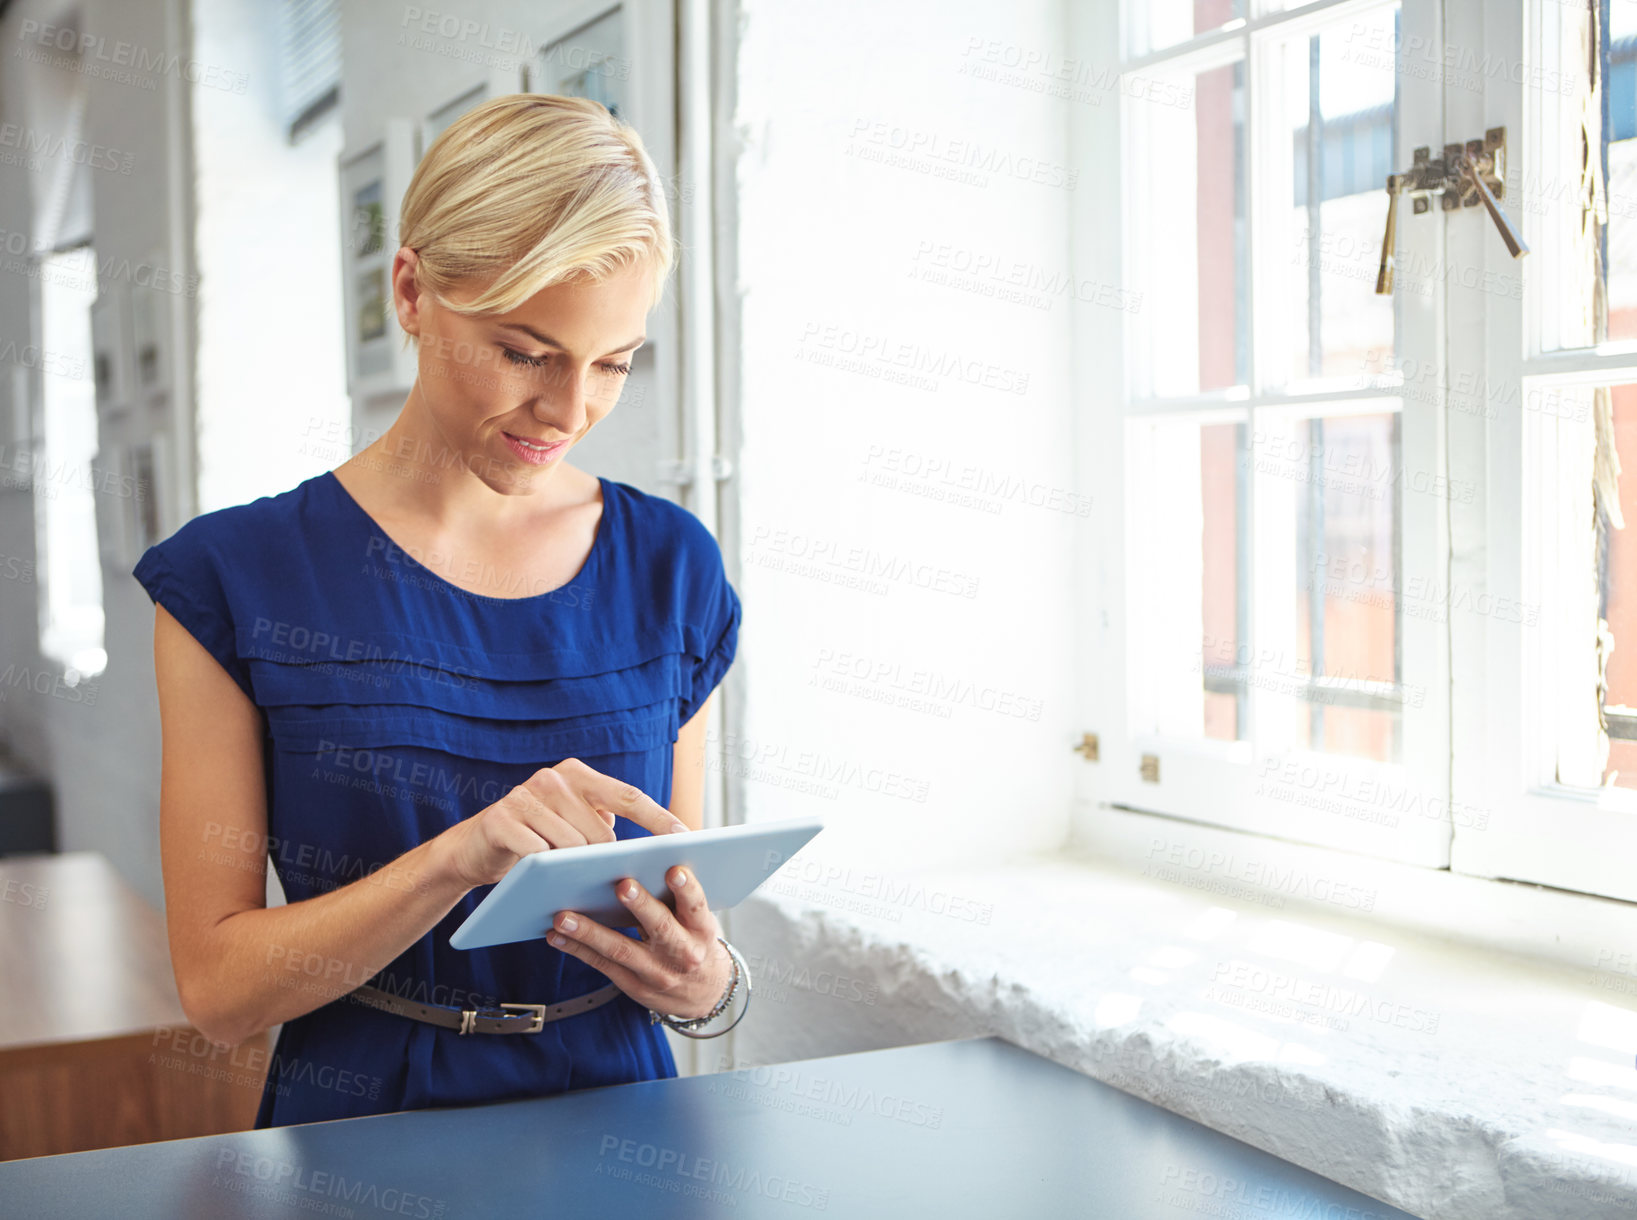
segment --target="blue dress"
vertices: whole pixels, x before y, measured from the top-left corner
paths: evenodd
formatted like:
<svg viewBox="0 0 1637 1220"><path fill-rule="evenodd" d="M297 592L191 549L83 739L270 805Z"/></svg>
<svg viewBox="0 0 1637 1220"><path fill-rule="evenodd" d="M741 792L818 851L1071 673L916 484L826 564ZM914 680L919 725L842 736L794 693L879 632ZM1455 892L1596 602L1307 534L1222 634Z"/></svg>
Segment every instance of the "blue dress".
<svg viewBox="0 0 1637 1220"><path fill-rule="evenodd" d="M218 661L262 712L269 858L291 903L354 882L500 798L536 770L575 756L669 806L674 742L734 659L741 610L715 539L692 512L624 483L600 478L604 508L589 557L570 583L548 592L499 599L467 592L401 551L328 471L279 494L198 516L144 553L132 574ZM539 1034L467 1035L338 998L281 1026L256 1121L257 1128L428 1107L486 1102L676 1075L668 1044L644 1007L622 994L595 1010L548 1023ZM447 939L492 887L468 893L443 920L373 979L377 986L432 1004L554 1003L600 989L608 977L541 940L462 952ZM268 965L294 990L332 966L275 950ZM650 833L619 817L620 839Z"/></svg>

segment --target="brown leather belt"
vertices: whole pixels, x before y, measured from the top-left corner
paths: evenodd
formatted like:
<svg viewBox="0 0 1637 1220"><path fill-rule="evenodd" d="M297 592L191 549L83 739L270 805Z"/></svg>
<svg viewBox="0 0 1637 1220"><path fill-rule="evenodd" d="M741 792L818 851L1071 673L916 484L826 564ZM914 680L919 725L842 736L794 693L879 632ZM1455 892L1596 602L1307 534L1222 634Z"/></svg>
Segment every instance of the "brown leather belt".
<svg viewBox="0 0 1637 1220"><path fill-rule="evenodd" d="M362 985L349 994L352 999L378 1009L457 1031L462 1034L475 1033L499 1034L539 1032L545 1023L592 1010L610 1001L621 993L617 986L611 983L601 989L552 1005L503 1003L494 1008L454 1008L420 1003L370 985Z"/></svg>

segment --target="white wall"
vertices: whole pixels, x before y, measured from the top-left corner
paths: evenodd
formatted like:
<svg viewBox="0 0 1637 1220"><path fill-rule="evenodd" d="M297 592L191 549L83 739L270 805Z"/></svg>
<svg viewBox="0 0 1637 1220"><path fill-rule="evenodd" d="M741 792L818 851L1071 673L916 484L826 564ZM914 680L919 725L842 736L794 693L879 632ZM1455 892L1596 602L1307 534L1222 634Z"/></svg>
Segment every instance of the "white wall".
<svg viewBox="0 0 1637 1220"><path fill-rule="evenodd" d="M253 82L247 91L196 90L193 128L196 145L196 237L200 261L198 391L199 507L202 512L283 491L344 461L350 450L334 453L334 439L345 439L351 410L345 383L336 157L341 147L341 124L334 110L291 147L278 109L279 85L274 7L261 0L214 0L194 6L194 45L200 59L235 65Z"/></svg>
<svg viewBox="0 0 1637 1220"><path fill-rule="evenodd" d="M10 432L0 432L5 476L0 479L0 629L0 672L39 667L38 596L35 545L36 516L31 494L17 487L17 466L28 469L30 453L13 444ZM29 254L36 250L36 196L42 188L41 175L8 163L0 167L0 316L0 340L21 347L37 341L32 322L36 286L27 271ZM42 771L50 763L42 702L25 688L7 689L0 703L0 733L8 750ZM55 84L59 95L69 82L9 58L0 73L0 122L33 128L43 106L33 97L40 84ZM0 47L14 48L22 21L45 7L42 3L14 3L0 26ZM19 365L9 361L0 370L1 421L10 422L12 410L27 410L15 401L13 372ZM38 391L41 371L24 369Z"/></svg>
<svg viewBox="0 0 1637 1220"><path fill-rule="evenodd" d="M1003 8L982 3L802 6L750 0L742 5L736 86L740 343L742 675L746 696L742 739L725 743L750 821L819 812L828 824L784 888L825 906L868 907L893 920L903 904L871 899L937 858L974 862L1061 844L1068 834L1075 760L1076 545L1094 488L1076 483L1071 213L1109 207L1093 171L1069 154L1071 126L1118 99L1053 97L1038 71L1007 75L1005 63L1064 60L1066 13L1051 0ZM943 996L904 984L914 972L867 958L859 944L793 921L785 901L754 901L732 914L732 935L774 989L707 1066L763 1063L980 1033ZM922 587L923 565L953 591ZM966 375L941 370L947 361L978 365Z"/></svg>
<svg viewBox="0 0 1637 1220"><path fill-rule="evenodd" d="M0 581L0 672L46 674L45 682L8 684L0 715L8 743L26 767L52 781L57 805L59 844L64 850L99 849L150 902L160 901L157 826L159 761L151 655L152 609L136 581L105 567L103 574L108 670L87 689L74 692L49 678L58 671L38 655L38 582ZM61 132L64 94L78 76L89 90L84 138L108 151L90 175L100 282L136 288L154 279L156 251L168 269L185 259L173 240L185 192L178 189L181 151L165 134L186 106L187 82L180 68L137 71L119 64L119 43L157 57L178 46L182 7L178 0L82 0L80 32L93 40L81 61L92 70L76 73L48 60L58 52L38 41L41 32L71 16L71 6L40 0L18 0L0 23L5 68L0 73L0 113L38 136ZM21 231L23 248L34 253L48 237L34 202L59 157L45 156L43 165L7 164L0 173L8 231ZM26 491L0 490L0 551L28 564L37 578L45 576L35 552L33 499ZM0 284L0 327L9 335L29 335L35 282L23 270L27 257L8 253ZM178 330L171 335L180 373L173 410L190 409L186 335ZM133 435L125 428L100 428L99 447L103 452ZM186 317L185 304L173 294L162 301L167 324Z"/></svg>
<svg viewBox="0 0 1637 1220"><path fill-rule="evenodd" d="M100 426L103 452L161 431L171 444L168 534L187 516L283 489L334 464L279 438L298 437L313 419L345 420L338 295L339 242L333 160L340 138L335 120L292 149L283 141L271 6L251 0L186 5L180 0L84 0L81 29L95 41L84 62L106 70L82 73L90 92L86 139L129 157L130 172L101 168L91 176L100 284L159 282L176 287L161 294L176 378L169 402ZM0 727L20 760L55 786L61 848L101 850L149 902L163 906L158 845L160 742L152 660L153 607L123 564L103 567L108 669L93 683L94 701L49 683L45 695L13 684L0 702ZM61 23L65 6L21 0L0 24L0 105L5 119L45 127L56 120L65 69L13 56L27 22ZM37 583L0 579L0 664L38 669ZM32 498L24 491L0 490L0 553L36 566ZM29 201L38 172L9 164L0 168L0 195L8 222L39 236ZM27 333L30 281L22 273L0 274L0 331ZM115 75L136 51L163 67Z"/></svg>
<svg viewBox="0 0 1637 1220"><path fill-rule="evenodd" d="M748 717L743 741L729 743L730 766L743 771L750 819L816 812L875 843L894 842L904 860L1055 845L1067 835L1072 731L1073 553L1075 489L1069 300L1034 291L1022 302L1002 298L1008 276L1068 271L1068 213L1076 191L1096 190L1089 178L1067 189L1067 102L969 74L991 44L1060 47L1061 7L1049 0L999 11L986 3L805 6L755 1L745 5L738 73L741 360L741 550Z"/></svg>

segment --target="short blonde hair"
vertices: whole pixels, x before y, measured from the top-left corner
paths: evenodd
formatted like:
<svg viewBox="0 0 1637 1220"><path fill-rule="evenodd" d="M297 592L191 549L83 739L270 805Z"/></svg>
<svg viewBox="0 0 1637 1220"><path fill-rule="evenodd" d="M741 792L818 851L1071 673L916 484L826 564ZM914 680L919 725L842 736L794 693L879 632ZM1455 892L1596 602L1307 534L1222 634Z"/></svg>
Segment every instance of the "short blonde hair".
<svg viewBox="0 0 1637 1220"><path fill-rule="evenodd" d="M470 316L511 311L543 289L562 282L600 278L637 264L654 270L653 308L662 299L675 259L665 188L636 130L594 100L568 96L519 93L494 98L462 114L433 141L414 172L402 202L398 242L419 254L416 284L449 310ZM447 297L455 286L474 281L488 284L477 297L456 307Z"/></svg>

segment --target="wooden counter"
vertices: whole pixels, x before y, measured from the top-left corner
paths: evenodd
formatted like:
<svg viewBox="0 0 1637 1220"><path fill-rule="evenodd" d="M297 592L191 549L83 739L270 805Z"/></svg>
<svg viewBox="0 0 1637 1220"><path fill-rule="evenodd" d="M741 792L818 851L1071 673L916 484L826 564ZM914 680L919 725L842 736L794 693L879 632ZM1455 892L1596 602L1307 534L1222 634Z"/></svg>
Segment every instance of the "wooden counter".
<svg viewBox="0 0 1637 1220"><path fill-rule="evenodd" d="M163 918L126 885L106 858L93 852L0 857L0 1160L247 1130L253 1122L270 1052L266 1033L236 1048L216 1047L188 1025L175 990Z"/></svg>

